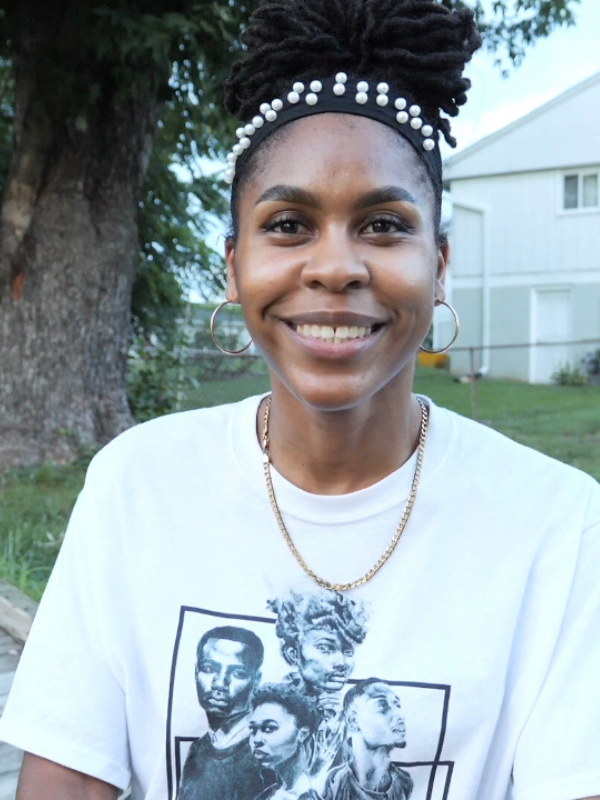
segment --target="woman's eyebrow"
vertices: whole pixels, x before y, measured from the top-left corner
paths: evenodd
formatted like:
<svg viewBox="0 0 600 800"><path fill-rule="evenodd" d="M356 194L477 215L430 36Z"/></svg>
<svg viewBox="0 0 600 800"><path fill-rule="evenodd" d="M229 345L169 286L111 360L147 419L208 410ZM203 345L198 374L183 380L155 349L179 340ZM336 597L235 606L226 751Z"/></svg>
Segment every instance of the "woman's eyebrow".
<svg viewBox="0 0 600 800"><path fill-rule="evenodd" d="M387 186L370 192L358 199L354 206L354 211L362 210L369 207L385 203L394 202L407 202L418 206L418 202L414 195L404 188L396 186Z"/></svg>
<svg viewBox="0 0 600 800"><path fill-rule="evenodd" d="M321 204L315 195L308 191L299 187L289 185L280 184L267 189L257 200L256 205L269 201L289 202L294 204L310 206L316 208L320 208Z"/></svg>
<svg viewBox="0 0 600 800"><path fill-rule="evenodd" d="M309 191L296 186L280 184L269 188L258 198L256 205L265 202L285 202L317 208L321 208L321 203L317 196ZM418 206L417 200L411 192L399 186L388 186L373 190L359 198L352 208L356 211L380 204L392 202L407 202Z"/></svg>

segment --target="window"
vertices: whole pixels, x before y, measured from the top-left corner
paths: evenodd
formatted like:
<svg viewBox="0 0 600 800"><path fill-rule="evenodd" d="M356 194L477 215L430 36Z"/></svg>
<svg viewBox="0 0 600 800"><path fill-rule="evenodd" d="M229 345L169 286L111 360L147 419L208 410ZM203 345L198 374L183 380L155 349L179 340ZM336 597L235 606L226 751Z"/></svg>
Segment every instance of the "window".
<svg viewBox="0 0 600 800"><path fill-rule="evenodd" d="M563 207L567 210L598 208L599 204L599 175L597 171L590 173L580 173L568 174L564 176L564 184Z"/></svg>

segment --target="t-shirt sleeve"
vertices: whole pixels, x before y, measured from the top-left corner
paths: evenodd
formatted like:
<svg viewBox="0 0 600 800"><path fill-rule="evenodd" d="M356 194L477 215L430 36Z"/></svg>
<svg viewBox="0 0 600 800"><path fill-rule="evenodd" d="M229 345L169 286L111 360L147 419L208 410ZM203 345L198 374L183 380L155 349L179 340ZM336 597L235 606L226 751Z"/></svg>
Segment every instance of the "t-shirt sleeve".
<svg viewBox="0 0 600 800"><path fill-rule="evenodd" d="M119 555L107 525L109 502L89 489L87 483L76 504L59 557L43 598L22 656L5 712L0 723L0 738L24 750L105 781L122 789L128 786L130 779L124 692L121 684L114 640L118 639Z"/></svg>
<svg viewBox="0 0 600 800"><path fill-rule="evenodd" d="M571 590L557 643L536 703L520 737L513 768L513 800L576 800L600 795L600 491L595 486L588 523L583 533Z"/></svg>

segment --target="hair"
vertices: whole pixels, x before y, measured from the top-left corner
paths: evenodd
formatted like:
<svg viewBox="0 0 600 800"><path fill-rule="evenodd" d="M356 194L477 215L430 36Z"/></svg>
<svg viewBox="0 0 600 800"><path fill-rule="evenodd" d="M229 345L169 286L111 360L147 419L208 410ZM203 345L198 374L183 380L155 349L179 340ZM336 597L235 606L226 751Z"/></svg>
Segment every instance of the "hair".
<svg viewBox="0 0 600 800"><path fill-rule="evenodd" d="M374 677L358 682L348 690L344 697L343 704L343 711L344 715L347 715L356 699L359 697L364 695L368 686L375 684L380 684L389 685L387 681Z"/></svg>
<svg viewBox="0 0 600 800"><path fill-rule="evenodd" d="M225 105L228 112L242 122L247 122L257 111L260 105L282 95L294 80L309 81L317 77L332 76L338 71L373 82L386 81L420 105L427 120L437 127L451 147L456 145L447 116L454 117L465 102L470 80L463 76L464 67L482 42L475 25L473 11L467 8L452 11L434 0L262 0L241 37L246 52L234 65L225 86ZM232 189L232 234L235 239L238 226L238 200L242 187L261 164L258 154L265 151L266 144L276 142L285 126L276 131L256 148L238 169ZM443 184L427 172L432 185L436 207L436 229L439 225Z"/></svg>
<svg viewBox="0 0 600 800"><path fill-rule="evenodd" d="M250 706L253 712L260 705L271 703L279 705L295 718L298 728L306 727L312 732L317 728L317 717L312 702L290 684L265 683L255 690L250 701Z"/></svg>
<svg viewBox="0 0 600 800"><path fill-rule="evenodd" d="M290 648L299 649L302 634L309 630L325 630L336 633L340 636L343 642L349 645L361 644L365 640L366 632L367 613L363 604L358 601L352 600L338 592L314 594L306 596L292 591L286 600L268 600L268 607L277 614L276 633L281 643L281 654L288 664L294 665L288 652Z"/></svg>
<svg viewBox="0 0 600 800"><path fill-rule="evenodd" d="M224 626L211 629L203 634L198 643L196 656L198 664L202 657L204 647L209 640L214 639L223 639L241 643L247 646L248 650L248 654L249 668L253 671L257 671L261 668L264 658L264 647L262 642L258 636L251 631L241 628L230 626Z"/></svg>

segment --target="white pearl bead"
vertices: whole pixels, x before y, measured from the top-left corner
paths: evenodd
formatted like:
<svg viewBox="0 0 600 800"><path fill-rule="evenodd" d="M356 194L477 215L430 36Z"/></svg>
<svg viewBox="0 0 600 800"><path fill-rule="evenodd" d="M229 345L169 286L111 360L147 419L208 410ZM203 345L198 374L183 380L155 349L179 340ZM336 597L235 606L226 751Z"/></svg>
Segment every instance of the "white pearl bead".
<svg viewBox="0 0 600 800"><path fill-rule="evenodd" d="M345 93L346 89L345 85L342 83L336 83L335 85L334 83L333 91L336 96L341 96Z"/></svg>
<svg viewBox="0 0 600 800"><path fill-rule="evenodd" d="M299 94L303 92L305 88L303 83L299 81L293 84L293 91Z"/></svg>
<svg viewBox="0 0 600 800"><path fill-rule="evenodd" d="M358 92L356 95L355 99L358 104L366 104L368 101L368 95L364 92Z"/></svg>
<svg viewBox="0 0 600 800"><path fill-rule="evenodd" d="M226 157L227 162L231 164L235 164L237 157L234 153L229 153Z"/></svg>
<svg viewBox="0 0 600 800"><path fill-rule="evenodd" d="M253 118L252 123L256 129L263 127L264 123L264 118L260 116L257 116Z"/></svg>
<svg viewBox="0 0 600 800"><path fill-rule="evenodd" d="M251 145L251 140L247 137L243 137L245 138L240 139L239 144L244 150L249 148Z"/></svg>
<svg viewBox="0 0 600 800"><path fill-rule="evenodd" d="M397 98L394 104L396 109L400 111L403 111L407 106L407 101L403 98Z"/></svg>
<svg viewBox="0 0 600 800"><path fill-rule="evenodd" d="M250 123L246 125L244 129L245 133L247 136L251 136L255 134L256 130L255 126L254 125Z"/></svg>
<svg viewBox="0 0 600 800"><path fill-rule="evenodd" d="M271 108L270 104L266 103L261 103L259 111L260 109L261 114L266 115L266 114Z"/></svg>
<svg viewBox="0 0 600 800"><path fill-rule="evenodd" d="M321 82L317 80L311 82L310 87L310 88L313 93L317 93L321 92L323 87Z"/></svg>
<svg viewBox="0 0 600 800"><path fill-rule="evenodd" d="M382 82L378 84L377 89L378 93L383 94L387 94L389 91L389 86L386 82Z"/></svg>
<svg viewBox="0 0 600 800"><path fill-rule="evenodd" d="M288 101L292 104L295 104L299 102L300 97L298 93L294 91L291 91L287 96Z"/></svg>
<svg viewBox="0 0 600 800"><path fill-rule="evenodd" d="M342 72L340 72L336 74L335 79L336 83L340 84L344 84L346 83L348 78L347 77L346 73Z"/></svg>
<svg viewBox="0 0 600 800"><path fill-rule="evenodd" d="M383 94L379 94L376 99L377 104L381 107L384 107L388 105L389 99L387 95Z"/></svg>
<svg viewBox="0 0 600 800"><path fill-rule="evenodd" d="M422 126L422 120L419 118L413 118L411 121L411 127L415 130L419 130Z"/></svg>
<svg viewBox="0 0 600 800"><path fill-rule="evenodd" d="M433 133L434 130L432 126L428 125L424 125L422 129L422 134L426 137L430 137Z"/></svg>
<svg viewBox="0 0 600 800"><path fill-rule="evenodd" d="M240 139L245 136L245 128L243 127L238 127L236 131L236 135L238 139Z"/></svg>
<svg viewBox="0 0 600 800"><path fill-rule="evenodd" d="M306 103L310 106L315 106L318 102L318 96L314 93L310 93L308 94L307 94L305 99Z"/></svg>
<svg viewBox="0 0 600 800"><path fill-rule="evenodd" d="M278 111L282 110L283 106L283 101L279 98L272 101L271 106L273 110Z"/></svg>
<svg viewBox="0 0 600 800"><path fill-rule="evenodd" d="M227 183L232 183L235 176L235 170L231 169L227 169L224 174L224 178Z"/></svg>
<svg viewBox="0 0 600 800"><path fill-rule="evenodd" d="M359 81L356 88L358 93L364 93L368 92L369 88L369 84L365 81Z"/></svg>
<svg viewBox="0 0 600 800"><path fill-rule="evenodd" d="M405 111L400 111L396 116L397 123L404 124L408 122L409 116Z"/></svg>
<svg viewBox="0 0 600 800"><path fill-rule="evenodd" d="M427 151L432 151L435 147L435 141L432 139L426 139L423 144L424 149Z"/></svg>
<svg viewBox="0 0 600 800"><path fill-rule="evenodd" d="M232 147L233 152L236 156L240 156L244 151L244 148L239 144L237 144Z"/></svg>
<svg viewBox="0 0 600 800"><path fill-rule="evenodd" d="M274 122L277 118L277 112L272 109L268 110L265 115L267 121L272 122Z"/></svg>
<svg viewBox="0 0 600 800"><path fill-rule="evenodd" d="M421 113L421 107L417 105L414 105L410 107L409 111L410 115L414 117L418 117Z"/></svg>

